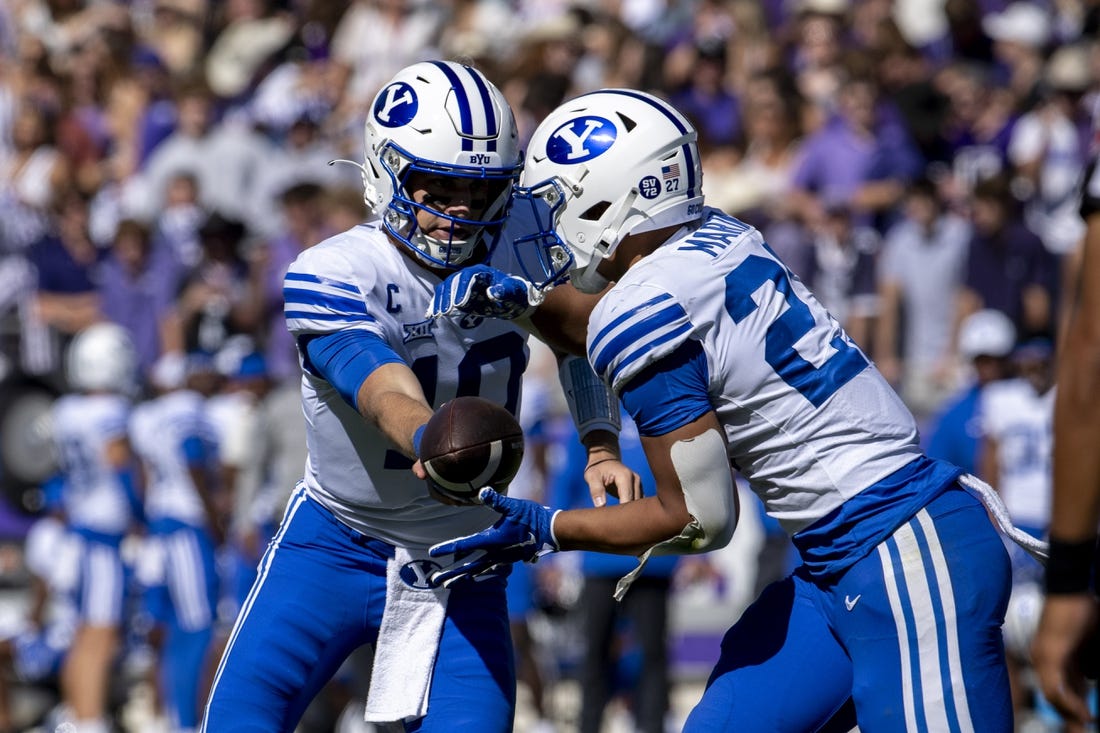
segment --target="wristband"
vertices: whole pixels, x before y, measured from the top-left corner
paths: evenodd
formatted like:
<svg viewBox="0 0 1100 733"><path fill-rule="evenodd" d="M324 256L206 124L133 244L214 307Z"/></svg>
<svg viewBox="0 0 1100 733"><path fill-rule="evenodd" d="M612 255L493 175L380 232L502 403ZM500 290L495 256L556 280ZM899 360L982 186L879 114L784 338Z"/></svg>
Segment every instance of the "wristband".
<svg viewBox="0 0 1100 733"><path fill-rule="evenodd" d="M1049 558L1046 565L1045 582L1047 594L1055 595L1083 593L1089 589L1091 583L1093 566L1097 549L1097 538L1076 542L1065 542L1052 537L1050 541Z"/></svg>
<svg viewBox="0 0 1100 733"><path fill-rule="evenodd" d="M427 426L427 422L417 428L414 432L412 439L412 444L415 454L419 459L420 453L420 446L423 435Z"/></svg>

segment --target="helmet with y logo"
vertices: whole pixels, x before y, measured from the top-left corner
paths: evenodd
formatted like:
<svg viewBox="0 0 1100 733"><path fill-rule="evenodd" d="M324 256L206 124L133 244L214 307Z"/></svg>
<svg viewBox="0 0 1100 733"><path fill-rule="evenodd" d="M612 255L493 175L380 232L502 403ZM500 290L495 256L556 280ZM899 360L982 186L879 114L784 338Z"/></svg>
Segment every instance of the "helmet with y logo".
<svg viewBox="0 0 1100 733"><path fill-rule="evenodd" d="M483 241L491 244L508 211L512 189L521 168L517 129L512 112L501 92L476 69L453 62L432 61L413 64L400 71L375 95L365 127L364 198L391 236L406 245L430 267L455 268L468 259ZM485 186L485 206L479 211L471 210L469 218L453 215L431 207L432 201L415 201L407 183L412 173L422 173L457 185ZM444 240L421 230L416 220L419 211L426 211L448 222L450 235Z"/></svg>
<svg viewBox="0 0 1100 733"><path fill-rule="evenodd" d="M583 95L560 106L541 123L532 136L514 206L527 208L538 223L538 233L519 238L515 244L525 276L541 288L568 277L579 290L596 293L608 284L596 271L599 262L610 256L626 236L697 221L702 217L701 167L694 126L672 106L651 94L625 89L606 89Z"/></svg>

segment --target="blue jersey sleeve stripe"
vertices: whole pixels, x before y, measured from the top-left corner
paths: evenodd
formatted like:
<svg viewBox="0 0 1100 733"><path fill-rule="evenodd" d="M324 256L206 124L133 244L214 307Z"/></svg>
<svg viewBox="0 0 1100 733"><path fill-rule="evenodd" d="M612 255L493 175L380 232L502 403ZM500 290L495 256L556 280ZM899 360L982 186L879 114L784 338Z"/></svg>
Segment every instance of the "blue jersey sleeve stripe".
<svg viewBox="0 0 1100 733"><path fill-rule="evenodd" d="M686 323L672 331L643 343L635 350L628 355L623 357L612 367L609 382L614 385L629 372L629 368L641 359L661 346L677 339L690 333L692 329L691 323Z"/></svg>
<svg viewBox="0 0 1100 733"><path fill-rule="evenodd" d="M293 320L335 322L342 321L352 324L370 322L374 322L377 320L368 314L359 315L340 313L332 313L304 311L284 311L284 317L288 322Z"/></svg>
<svg viewBox="0 0 1100 733"><path fill-rule="evenodd" d="M648 314L624 328L607 342L603 347L594 351L593 367L597 374L604 374L610 363L622 357L622 353L639 343L649 340L664 328L680 323L688 325L687 315L679 303L674 302L656 312Z"/></svg>
<svg viewBox="0 0 1100 733"><path fill-rule="evenodd" d="M627 321L638 316L640 312L657 304L672 299L671 295L666 293L662 293L640 304L635 308L628 312L621 315L613 320L597 333L589 350L590 356L601 348L601 343L607 336L621 325Z"/></svg>
<svg viewBox="0 0 1100 733"><path fill-rule="evenodd" d="M359 288L355 285L334 280L307 273L288 272L285 277L286 280L311 283L324 285L356 294L360 293Z"/></svg>
<svg viewBox="0 0 1100 733"><path fill-rule="evenodd" d="M367 315L367 310L365 302L356 299L328 294L317 291L286 287L283 290L285 305L303 305L320 307L333 311L341 311L354 314Z"/></svg>

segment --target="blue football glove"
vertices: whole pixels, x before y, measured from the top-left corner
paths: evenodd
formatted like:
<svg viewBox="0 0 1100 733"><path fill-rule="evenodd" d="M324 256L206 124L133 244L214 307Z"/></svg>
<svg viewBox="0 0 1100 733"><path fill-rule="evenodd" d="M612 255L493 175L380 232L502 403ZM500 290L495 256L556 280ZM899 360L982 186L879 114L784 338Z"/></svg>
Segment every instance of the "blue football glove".
<svg viewBox="0 0 1100 733"><path fill-rule="evenodd" d="M449 276L436 287L432 303L426 314L427 318L437 318L444 315L473 314L493 318L509 320L528 316L543 300L543 292L522 278L485 265L475 265L461 269Z"/></svg>
<svg viewBox="0 0 1100 733"><path fill-rule="evenodd" d="M446 587L463 578L472 578L492 570L502 564L518 562L533 562L543 555L558 551L559 547L552 531L552 519L557 512L532 501L503 496L489 487L480 489L479 498L483 504L502 514L501 518L491 527L478 533L437 544L428 549L431 557L454 555L454 563L430 575L432 585Z"/></svg>

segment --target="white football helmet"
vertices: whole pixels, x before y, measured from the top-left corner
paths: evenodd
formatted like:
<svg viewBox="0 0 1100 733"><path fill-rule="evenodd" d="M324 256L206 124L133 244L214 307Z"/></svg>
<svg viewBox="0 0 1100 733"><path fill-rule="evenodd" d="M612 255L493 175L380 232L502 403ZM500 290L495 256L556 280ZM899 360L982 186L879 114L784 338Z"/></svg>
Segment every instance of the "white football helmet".
<svg viewBox="0 0 1100 733"><path fill-rule="evenodd" d="M471 257L483 240L491 247L510 206L512 189L522 166L517 130L512 111L501 92L476 69L456 63L443 61L426 61L408 66L392 78L375 97L365 127L364 201L381 218L385 229L432 267L455 268ZM436 176L483 180L488 184L487 205L477 218L466 219L445 214L426 203L415 203L406 182L413 171ZM415 214L423 209L450 222L451 235L444 241L419 230Z"/></svg>
<svg viewBox="0 0 1100 733"><path fill-rule="evenodd" d="M567 272L573 285L584 292L600 292L608 282L595 271L626 236L701 220L703 209L702 172L695 127L669 104L651 94L625 89L606 89L580 96L559 106L536 128L528 148L521 184L514 197L516 207L530 206L541 231L514 242L524 275L540 288L563 280Z"/></svg>
<svg viewBox="0 0 1100 733"><path fill-rule="evenodd" d="M76 335L68 349L66 366L69 385L72 389L82 391L106 391L124 394L132 392L136 386L137 354L129 335L125 329L115 323L97 323L83 330Z"/></svg>
<svg viewBox="0 0 1100 733"><path fill-rule="evenodd" d="M994 309L983 309L969 315L960 323L958 339L958 349L961 355L972 360L980 356L1006 357L1011 353L1016 343L1017 333L1012 320L1002 312Z"/></svg>

